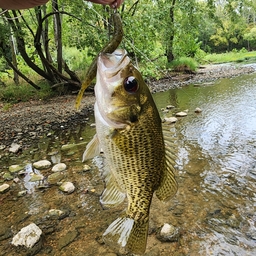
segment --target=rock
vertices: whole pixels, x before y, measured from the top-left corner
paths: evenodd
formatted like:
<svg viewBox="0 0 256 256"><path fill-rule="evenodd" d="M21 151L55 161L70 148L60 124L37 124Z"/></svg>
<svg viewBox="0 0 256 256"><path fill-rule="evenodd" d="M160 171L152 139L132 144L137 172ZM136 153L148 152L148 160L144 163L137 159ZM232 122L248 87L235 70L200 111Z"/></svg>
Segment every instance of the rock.
<svg viewBox="0 0 256 256"><path fill-rule="evenodd" d="M168 105L167 104L166 109L172 109L176 107L172 105Z"/></svg>
<svg viewBox="0 0 256 256"><path fill-rule="evenodd" d="M36 161L38 162L33 163L33 167L39 170L46 169L50 167L51 166L51 162L47 160L39 160L41 161Z"/></svg>
<svg viewBox="0 0 256 256"><path fill-rule="evenodd" d="M203 111L201 109L197 107L194 112L197 113L201 113Z"/></svg>
<svg viewBox="0 0 256 256"><path fill-rule="evenodd" d="M179 117L183 117L187 116L187 112L179 112L175 114L177 115L175 116Z"/></svg>
<svg viewBox="0 0 256 256"><path fill-rule="evenodd" d="M67 167L66 164L62 163L57 163L59 164L54 165L52 169L53 172L58 172L65 171Z"/></svg>
<svg viewBox="0 0 256 256"><path fill-rule="evenodd" d="M61 237L60 238L58 244L58 249L60 250L74 241L75 239L79 234L77 231L78 230L72 230L68 232L67 233L67 234Z"/></svg>
<svg viewBox="0 0 256 256"><path fill-rule="evenodd" d="M13 238L11 243L16 246L22 245L28 248L32 248L39 240L42 233L41 229L36 225L36 224L32 223L31 224L27 226L22 228Z"/></svg>
<svg viewBox="0 0 256 256"><path fill-rule="evenodd" d="M20 145L16 143L12 143L10 149L9 147L9 152L14 153L16 153L21 149L21 145Z"/></svg>
<svg viewBox="0 0 256 256"><path fill-rule="evenodd" d="M50 214L48 215L54 216L58 216L58 217L64 214L64 212L60 210L56 209L50 209L48 213Z"/></svg>
<svg viewBox="0 0 256 256"><path fill-rule="evenodd" d="M44 176L39 174L29 174L31 175L31 179L30 177L29 182L35 182L43 180Z"/></svg>
<svg viewBox="0 0 256 256"><path fill-rule="evenodd" d="M64 182L59 188L60 190L64 192L69 194L73 192L75 189L75 187L72 182Z"/></svg>
<svg viewBox="0 0 256 256"><path fill-rule="evenodd" d="M179 230L180 229L176 228L172 225L165 223L162 228L160 232L160 233L157 234L157 237L160 241L165 242L173 242L177 241L180 235Z"/></svg>
<svg viewBox="0 0 256 256"><path fill-rule="evenodd" d="M25 168L23 167L25 166L16 165L13 165L9 166L9 172L11 173L15 173L20 171Z"/></svg>
<svg viewBox="0 0 256 256"><path fill-rule="evenodd" d="M27 190L23 190L23 191L18 192L18 197L21 197L26 195L27 194Z"/></svg>
<svg viewBox="0 0 256 256"><path fill-rule="evenodd" d="M5 172L3 176L4 180L12 180L13 178L12 174L10 172L6 172L6 174Z"/></svg>
<svg viewBox="0 0 256 256"><path fill-rule="evenodd" d="M83 171L86 172L91 170L91 167L90 166L85 164L84 166L83 164Z"/></svg>
<svg viewBox="0 0 256 256"><path fill-rule="evenodd" d="M177 122L177 118L175 117L167 117L163 119L163 122L169 123L173 123Z"/></svg>
<svg viewBox="0 0 256 256"><path fill-rule="evenodd" d="M20 179L17 177L12 180L16 183L20 182Z"/></svg>
<svg viewBox="0 0 256 256"><path fill-rule="evenodd" d="M47 179L49 184L52 185L56 184L62 180L65 176L65 175L60 172L57 172L52 174L50 175L49 175Z"/></svg>
<svg viewBox="0 0 256 256"><path fill-rule="evenodd" d="M0 193L4 193L8 191L10 188L9 184L3 183L5 184L0 185Z"/></svg>
<svg viewBox="0 0 256 256"><path fill-rule="evenodd" d="M0 150L4 150L6 147L6 146L1 144L0 146Z"/></svg>

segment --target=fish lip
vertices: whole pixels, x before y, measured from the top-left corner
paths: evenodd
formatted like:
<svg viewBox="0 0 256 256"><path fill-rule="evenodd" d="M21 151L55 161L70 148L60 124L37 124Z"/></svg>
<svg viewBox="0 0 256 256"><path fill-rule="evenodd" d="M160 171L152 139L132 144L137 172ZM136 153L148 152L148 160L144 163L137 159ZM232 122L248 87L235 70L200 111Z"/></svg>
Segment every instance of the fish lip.
<svg viewBox="0 0 256 256"><path fill-rule="evenodd" d="M100 72L105 74L107 78L110 78L117 75L123 68L131 62L130 58L129 58L126 50L122 49L118 49L111 53L100 53L98 60L98 70L100 70Z"/></svg>

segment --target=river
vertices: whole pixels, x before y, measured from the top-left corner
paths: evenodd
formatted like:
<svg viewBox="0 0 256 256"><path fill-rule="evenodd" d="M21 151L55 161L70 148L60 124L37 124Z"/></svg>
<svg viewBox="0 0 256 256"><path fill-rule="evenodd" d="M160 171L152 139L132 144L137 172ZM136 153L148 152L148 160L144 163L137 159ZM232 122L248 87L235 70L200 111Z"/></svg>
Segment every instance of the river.
<svg viewBox="0 0 256 256"><path fill-rule="evenodd" d="M181 88L153 94L162 117L169 117L180 111L187 111L188 116L178 118L177 122L168 127L175 135L177 143L177 178L179 189L175 197L164 204L154 197L151 207L150 218L150 229L146 254L151 256L188 255L194 256L201 255L256 255L256 116L256 73L229 79L222 79L213 83L201 84L194 84ZM84 172L81 156L86 144L94 134L96 127L80 125L71 131L59 131L50 136L45 136L38 144L24 152L21 156L11 158L8 163L2 163L0 170L2 176L10 164L23 164L25 167L22 175L18 173L19 182L7 181L12 186L8 192L0 195L0 255L29 255L26 250L14 248L10 243L14 234L33 221L43 230L43 239L36 255L106 255L113 256L118 254L102 243L101 235L110 223L118 217L123 208L103 210L99 203L99 196L103 188L103 183L95 163L88 162L92 169ZM30 182L29 178L33 172L39 173L46 177L51 173L49 169L45 171L33 170L31 163L44 157L54 163L63 162L69 167L63 173L64 179L73 182L77 189L69 195L59 191L57 184L49 186L47 178L39 182ZM156 235L159 229L164 223L168 223L179 229L179 239L173 242L160 242ZM61 216L52 216L49 212L50 208L64 211ZM167 113L160 111L168 105L175 106ZM60 148L67 143L76 145L64 150ZM26 189L27 195L17 197L18 192ZM194 113L196 107L202 109L201 113ZM94 118L90 117L89 122L94 124ZM37 251L29 250L32 256Z"/></svg>

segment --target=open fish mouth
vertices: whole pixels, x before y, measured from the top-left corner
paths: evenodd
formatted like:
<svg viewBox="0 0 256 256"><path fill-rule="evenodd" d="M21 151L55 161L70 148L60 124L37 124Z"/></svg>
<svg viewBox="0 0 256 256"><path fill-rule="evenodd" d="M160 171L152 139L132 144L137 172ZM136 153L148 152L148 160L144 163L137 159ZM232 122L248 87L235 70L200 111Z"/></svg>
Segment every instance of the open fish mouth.
<svg viewBox="0 0 256 256"><path fill-rule="evenodd" d="M110 78L116 75L130 63L130 59L127 55L127 54L126 50L120 49L115 50L112 54L106 53L101 53L99 57L98 64L98 69L102 74L104 71L104 75L108 78Z"/></svg>

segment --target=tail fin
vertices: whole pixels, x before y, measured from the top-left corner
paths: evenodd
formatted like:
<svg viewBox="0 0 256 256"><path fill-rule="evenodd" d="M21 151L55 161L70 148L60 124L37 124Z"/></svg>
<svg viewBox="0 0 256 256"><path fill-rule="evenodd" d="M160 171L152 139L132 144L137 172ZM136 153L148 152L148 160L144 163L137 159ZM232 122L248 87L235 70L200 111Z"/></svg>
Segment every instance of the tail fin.
<svg viewBox="0 0 256 256"><path fill-rule="evenodd" d="M126 217L120 217L115 220L107 229L103 234L103 238L104 242L112 247L118 247L119 250L128 252L136 254L142 254L145 252L147 240L148 232L148 219L141 221L136 221L130 218Z"/></svg>

